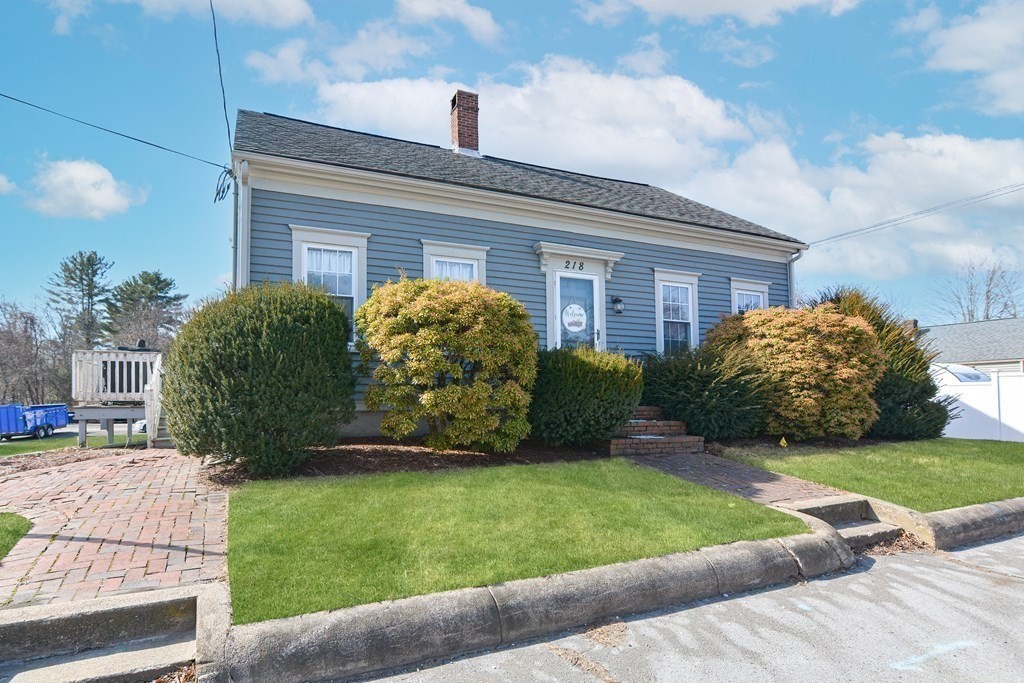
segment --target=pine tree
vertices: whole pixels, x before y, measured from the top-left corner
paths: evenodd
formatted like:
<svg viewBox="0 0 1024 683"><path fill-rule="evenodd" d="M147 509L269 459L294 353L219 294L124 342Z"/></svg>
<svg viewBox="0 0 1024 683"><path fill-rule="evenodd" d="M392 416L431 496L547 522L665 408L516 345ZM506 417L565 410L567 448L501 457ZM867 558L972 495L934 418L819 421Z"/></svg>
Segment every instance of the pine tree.
<svg viewBox="0 0 1024 683"><path fill-rule="evenodd" d="M156 348L179 328L181 322L184 301L188 298L186 294L176 293L176 282L171 278L166 277L159 271L143 271L114 287L106 303L107 321L105 331L107 339L116 345L136 344L137 340L143 339Z"/></svg>
<svg viewBox="0 0 1024 683"><path fill-rule="evenodd" d="M91 350L99 341L103 326L104 307L110 288L106 275L114 263L92 251L80 251L62 260L58 269L48 281L47 295L64 321L76 345Z"/></svg>

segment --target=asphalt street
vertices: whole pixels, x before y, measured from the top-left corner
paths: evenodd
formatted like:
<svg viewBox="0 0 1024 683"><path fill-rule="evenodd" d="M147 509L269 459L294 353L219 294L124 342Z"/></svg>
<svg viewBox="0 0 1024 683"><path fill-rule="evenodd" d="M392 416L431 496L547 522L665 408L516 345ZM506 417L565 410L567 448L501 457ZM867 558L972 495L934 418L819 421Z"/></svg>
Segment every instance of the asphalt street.
<svg viewBox="0 0 1024 683"><path fill-rule="evenodd" d="M847 572L815 580L634 617L592 629L458 659L381 679L394 682L559 681L601 682L688 681L1024 681L1024 534L950 552L916 552L887 556L861 556L857 565Z"/></svg>

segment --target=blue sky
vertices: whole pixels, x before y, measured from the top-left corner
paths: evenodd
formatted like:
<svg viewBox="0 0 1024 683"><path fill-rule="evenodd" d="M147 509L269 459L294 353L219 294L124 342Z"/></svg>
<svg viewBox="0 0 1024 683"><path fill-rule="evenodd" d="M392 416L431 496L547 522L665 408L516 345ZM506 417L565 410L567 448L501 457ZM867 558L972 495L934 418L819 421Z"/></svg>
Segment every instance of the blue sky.
<svg viewBox="0 0 1024 683"><path fill-rule="evenodd" d="M249 108L448 146L447 99L458 86L481 92L481 152L569 169L650 182L809 241L1024 179L1024 0L932 3L871 0L612 0L502 3L465 0L327 1L305 0L216 0L229 111ZM31 306L42 304L41 287L61 257L79 249L95 249L115 262L116 281L143 269L160 269L196 298L215 292L230 269L231 202L212 203L218 169L100 133L0 99L0 229L3 247L0 295ZM229 159L206 0L24 0L8 5L0 32L0 91L222 164ZM942 321L933 306L945 278L966 258L1023 262L1024 191L896 228L812 250L797 266L801 290L840 282L865 283L927 323Z"/></svg>

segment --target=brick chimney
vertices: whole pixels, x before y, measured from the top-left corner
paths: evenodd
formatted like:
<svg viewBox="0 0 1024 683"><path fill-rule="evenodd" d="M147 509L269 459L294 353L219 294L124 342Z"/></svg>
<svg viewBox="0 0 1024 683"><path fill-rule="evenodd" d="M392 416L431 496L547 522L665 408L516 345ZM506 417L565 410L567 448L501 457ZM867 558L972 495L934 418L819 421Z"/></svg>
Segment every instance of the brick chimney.
<svg viewBox="0 0 1024 683"><path fill-rule="evenodd" d="M478 112L478 94L462 90L458 90L451 100L451 138L454 151L460 153L479 157Z"/></svg>

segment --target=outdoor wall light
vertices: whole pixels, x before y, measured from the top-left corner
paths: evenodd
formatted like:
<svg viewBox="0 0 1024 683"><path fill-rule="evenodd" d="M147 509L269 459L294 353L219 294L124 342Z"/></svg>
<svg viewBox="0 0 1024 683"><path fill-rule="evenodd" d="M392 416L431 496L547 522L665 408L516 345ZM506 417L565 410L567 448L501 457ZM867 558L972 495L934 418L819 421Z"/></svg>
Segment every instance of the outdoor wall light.
<svg viewBox="0 0 1024 683"><path fill-rule="evenodd" d="M613 309L616 314L620 314L624 312L625 308L625 302L621 297L617 296L613 296L611 299Z"/></svg>

